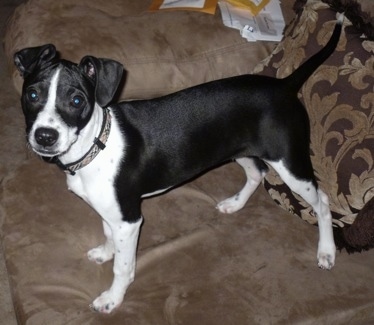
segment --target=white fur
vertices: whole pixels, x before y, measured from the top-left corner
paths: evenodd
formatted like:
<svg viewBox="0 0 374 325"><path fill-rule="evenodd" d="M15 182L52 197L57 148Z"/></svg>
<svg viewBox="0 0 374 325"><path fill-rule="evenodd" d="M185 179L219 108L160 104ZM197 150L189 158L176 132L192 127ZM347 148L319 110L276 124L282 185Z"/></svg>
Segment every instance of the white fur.
<svg viewBox="0 0 374 325"><path fill-rule="evenodd" d="M90 164L77 171L74 176L67 174L67 180L68 188L83 199L99 213L103 219L104 233L107 239L105 243L89 251L88 258L97 263L103 263L114 257L114 279L110 288L95 299L91 307L95 310L105 313L109 313L121 303L128 287L134 280L136 249L140 227L142 220L141 215L138 222L134 223L123 222L122 213L115 193L114 182L122 157L125 152L125 141L115 118L112 114L111 121L111 130L104 150L100 152ZM89 149L92 145L94 138L99 135L103 119L103 111L100 106L95 105L91 119L76 137L76 129L66 125L56 111L56 102L60 71L58 69L51 79L47 102L43 110L39 113L30 133L30 144L37 151L38 145L35 139L35 130L40 127L53 128L59 132L59 138L54 147L54 152L61 154L59 158L62 163L67 164L80 159Z"/></svg>
<svg viewBox="0 0 374 325"><path fill-rule="evenodd" d="M334 266L336 249L333 237L332 226L332 218L329 206L328 196L322 190L317 190L312 183L296 179L285 166L282 160L277 162L267 161L268 164L274 168L282 179L289 187L292 191L300 195L307 203L311 205L318 218L319 232L320 237L319 241L317 257L319 267L325 269L330 269ZM258 170L252 159L248 158L241 158L236 161L243 167L247 177L246 184L240 192L233 196L219 203L217 207L221 213L234 213L242 208L261 182L265 175Z"/></svg>
<svg viewBox="0 0 374 325"><path fill-rule="evenodd" d="M38 115L36 120L33 125L30 132L28 141L35 152L38 153L38 149L43 148L35 141L35 131L39 128L52 128L59 132L59 137L57 141L53 146L53 151L56 152L49 155L54 157L55 153L59 153L66 152L70 148L71 144L75 142L77 138L76 133L76 128L69 127L62 119L56 111L55 105L57 94L57 88L59 80L60 70L61 69L57 69L55 73L52 77L50 86L48 92L48 98L46 104L43 109ZM42 154L46 156L45 152Z"/></svg>
<svg viewBox="0 0 374 325"><path fill-rule="evenodd" d="M265 173L261 173L251 158L241 158L236 160L239 165L243 167L244 170L247 177L246 183L242 190L235 195L221 202L217 206L218 210L223 213L233 213L243 208L245 204L261 182L265 175Z"/></svg>
<svg viewBox="0 0 374 325"><path fill-rule="evenodd" d="M77 171L75 175L67 175L68 188L85 200L89 204L103 217L104 233L107 239L105 243L89 251L88 258L100 264L111 259L114 253L114 278L111 287L96 299L91 306L94 310L105 313L109 313L120 304L129 285L133 282L135 269L135 258L139 231L142 219L135 223L130 223L122 221L122 213L115 193L114 180L122 157L125 151L125 142L114 116L112 116L111 131L104 150L100 152L90 164ZM91 119L69 151L59 158L64 164L76 160L89 149L95 136L99 133L103 116L102 108L96 105Z"/></svg>
<svg viewBox="0 0 374 325"><path fill-rule="evenodd" d="M114 277L111 287L97 298L96 298L91 306L91 308L102 313L109 313L121 304L128 287L133 281L135 276L136 256L136 251L140 228L142 222L142 218L138 222L134 223L121 222L113 223L109 223L112 233L115 252L114 265L113 269Z"/></svg>
<svg viewBox="0 0 374 325"><path fill-rule="evenodd" d="M319 228L319 240L317 258L319 267L323 269L330 269L334 266L336 249L333 236L332 225L332 218L327 195L322 190L317 190L312 183L296 179L285 166L282 161L274 162L269 162L267 163L274 168L282 179L292 191L300 195L307 203L311 205L317 216Z"/></svg>
<svg viewBox="0 0 374 325"><path fill-rule="evenodd" d="M144 194L140 197L145 198L155 196L159 194L163 193L170 189L172 187L168 187L168 188L155 191L151 193Z"/></svg>
<svg viewBox="0 0 374 325"><path fill-rule="evenodd" d="M109 225L105 220L102 220L104 232L105 238L106 236L106 241L104 244L92 249L88 251L87 255L89 260L97 263L98 264L102 264L112 259L115 251L114 244L111 227Z"/></svg>

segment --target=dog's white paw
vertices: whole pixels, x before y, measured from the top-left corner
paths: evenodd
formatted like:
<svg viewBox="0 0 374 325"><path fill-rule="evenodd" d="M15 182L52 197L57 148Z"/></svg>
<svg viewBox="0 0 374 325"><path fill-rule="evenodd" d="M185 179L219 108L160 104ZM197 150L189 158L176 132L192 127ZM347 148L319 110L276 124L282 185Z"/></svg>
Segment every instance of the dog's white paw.
<svg viewBox="0 0 374 325"><path fill-rule="evenodd" d="M330 249L319 250L317 258L318 258L318 264L319 268L327 270L331 270L335 263L335 247Z"/></svg>
<svg viewBox="0 0 374 325"><path fill-rule="evenodd" d="M217 204L216 208L222 213L230 214L235 212L241 209L244 205L241 199L240 198L240 194L238 194L234 196L222 201L221 202Z"/></svg>
<svg viewBox="0 0 374 325"><path fill-rule="evenodd" d="M87 255L89 260L94 262L98 264L102 264L112 259L114 255L114 250L109 248L105 245L101 245L88 251Z"/></svg>
<svg viewBox="0 0 374 325"><path fill-rule="evenodd" d="M120 297L115 295L109 290L104 292L100 295L100 296L96 298L90 306L91 309L97 312L108 314L110 313L122 303L123 297L123 296Z"/></svg>

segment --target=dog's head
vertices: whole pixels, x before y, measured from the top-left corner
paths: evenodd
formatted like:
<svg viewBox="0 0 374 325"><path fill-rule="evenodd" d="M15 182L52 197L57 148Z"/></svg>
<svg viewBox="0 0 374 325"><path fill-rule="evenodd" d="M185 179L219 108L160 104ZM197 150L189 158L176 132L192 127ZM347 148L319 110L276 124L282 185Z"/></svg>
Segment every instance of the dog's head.
<svg viewBox="0 0 374 325"><path fill-rule="evenodd" d="M21 103L26 122L26 129L27 139L33 150L38 154L45 157L58 156L68 151L77 139L81 130L86 126L92 115L95 105L106 107L112 100L122 79L123 66L116 61L105 59L100 59L90 56L84 57L78 65L68 61L59 59L54 46L49 44L43 46L23 49L14 55L14 61L24 80Z"/></svg>

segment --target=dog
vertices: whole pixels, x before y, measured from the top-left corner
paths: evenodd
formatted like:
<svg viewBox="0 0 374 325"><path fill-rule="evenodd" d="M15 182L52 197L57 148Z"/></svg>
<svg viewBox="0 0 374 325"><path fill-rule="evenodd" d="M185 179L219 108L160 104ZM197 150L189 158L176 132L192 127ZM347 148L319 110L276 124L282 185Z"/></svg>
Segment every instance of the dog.
<svg viewBox="0 0 374 325"><path fill-rule="evenodd" d="M21 101L26 124L26 133L28 144L36 154L55 163L66 172L68 187L97 211L102 218L106 243L87 252L88 258L99 264L114 259L114 278L110 288L93 301L91 308L98 312L109 313L122 303L127 288L134 280L138 237L143 218L141 211L141 202L144 198L164 192L181 184L202 173L234 159L244 169L247 179L241 191L216 205L222 213L233 213L242 208L261 182L271 166L291 189L309 203L317 215L319 227L319 239L317 257L319 268L331 269L335 262L336 249L333 236L331 214L327 195L318 188L309 154L310 130L308 114L297 96L297 92L314 71L335 51L341 32L343 18L339 17L327 45L285 79L279 79L257 75L242 75L209 82L154 99L126 101L111 104L121 82L124 70L121 64L112 60L86 56L77 64L59 58L55 47L51 44L19 50L14 56L14 61L24 80Z"/></svg>

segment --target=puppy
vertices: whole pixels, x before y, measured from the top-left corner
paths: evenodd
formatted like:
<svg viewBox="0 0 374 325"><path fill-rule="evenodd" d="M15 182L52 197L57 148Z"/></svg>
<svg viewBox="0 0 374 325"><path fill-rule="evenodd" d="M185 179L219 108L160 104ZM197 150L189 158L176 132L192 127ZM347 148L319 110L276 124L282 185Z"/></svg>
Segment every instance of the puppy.
<svg viewBox="0 0 374 325"><path fill-rule="evenodd" d="M89 251L88 258L100 264L114 258L114 278L111 287L96 298L91 306L96 311L108 313L121 304L127 289L134 279L137 241L142 220L141 205L142 198L161 193L182 183L205 171L228 161L235 160L243 167L247 178L246 184L238 194L219 203L217 207L222 213L232 213L242 208L261 182L270 166L275 169L286 184L312 206L318 218L320 236L317 256L319 268L330 269L334 265L335 253L331 216L327 196L318 188L309 154L309 120L305 109L297 98L298 90L324 60L332 54L338 42L342 27L342 18L339 18L331 38L323 49L303 64L287 78L279 79L256 75L244 75L210 82L151 100L125 101L110 105L120 83L123 71L122 65L112 60L85 56L78 65L57 57L55 47L51 45L23 49L15 54L14 60L24 79L21 103L25 118L27 139L33 151L47 159L51 159L66 172L68 187L96 210L102 217L106 243Z"/></svg>

